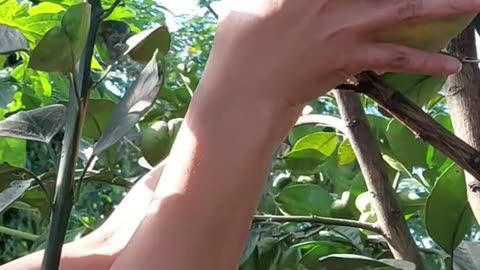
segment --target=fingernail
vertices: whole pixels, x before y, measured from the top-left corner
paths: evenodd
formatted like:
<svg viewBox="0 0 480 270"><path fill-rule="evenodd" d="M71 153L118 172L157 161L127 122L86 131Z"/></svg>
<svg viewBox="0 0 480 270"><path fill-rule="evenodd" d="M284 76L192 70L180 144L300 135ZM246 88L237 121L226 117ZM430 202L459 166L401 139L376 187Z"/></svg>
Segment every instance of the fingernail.
<svg viewBox="0 0 480 270"><path fill-rule="evenodd" d="M462 70L463 66L463 65L458 59L452 58L446 63L446 68L449 73L456 74L458 73Z"/></svg>

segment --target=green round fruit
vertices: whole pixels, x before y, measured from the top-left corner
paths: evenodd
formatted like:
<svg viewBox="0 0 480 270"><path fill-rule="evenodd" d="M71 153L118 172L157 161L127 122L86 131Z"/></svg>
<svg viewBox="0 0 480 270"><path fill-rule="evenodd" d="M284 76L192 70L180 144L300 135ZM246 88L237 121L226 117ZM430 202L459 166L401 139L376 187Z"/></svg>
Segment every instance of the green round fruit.
<svg viewBox="0 0 480 270"><path fill-rule="evenodd" d="M169 135L172 141L174 141L183 122L183 118L177 118L169 121L168 124Z"/></svg>
<svg viewBox="0 0 480 270"><path fill-rule="evenodd" d="M446 47L451 40L462 32L473 20L477 14L470 14L465 16L458 16L446 19L419 23L406 23L399 25L389 26L376 33L375 38L381 42L395 43L408 46L427 51L436 52L440 51Z"/></svg>
<svg viewBox="0 0 480 270"><path fill-rule="evenodd" d="M163 121L157 121L151 125L141 131L141 141L140 148L144 157L152 167L159 163L168 156L172 143L169 136L169 131L167 122Z"/></svg>

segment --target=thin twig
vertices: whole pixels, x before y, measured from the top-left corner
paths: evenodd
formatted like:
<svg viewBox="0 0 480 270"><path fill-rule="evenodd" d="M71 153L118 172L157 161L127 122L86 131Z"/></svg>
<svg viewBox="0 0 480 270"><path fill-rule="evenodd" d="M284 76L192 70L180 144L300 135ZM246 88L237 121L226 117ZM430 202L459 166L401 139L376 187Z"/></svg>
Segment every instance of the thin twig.
<svg viewBox="0 0 480 270"><path fill-rule="evenodd" d="M92 86L91 85L91 89L94 89L98 87L106 78L112 69L113 67L113 65L108 65L98 80L99 81L94 82Z"/></svg>
<svg viewBox="0 0 480 270"><path fill-rule="evenodd" d="M53 209L53 203L52 198L49 193L48 190L45 185L39 177L31 171L26 169L24 169L25 173L27 174L34 179L34 180L40 187L45 195L46 198L48 202L50 208Z"/></svg>
<svg viewBox="0 0 480 270"><path fill-rule="evenodd" d="M218 20L219 18L219 16L217 12L212 8L210 4L207 4L206 7L211 14Z"/></svg>
<svg viewBox="0 0 480 270"><path fill-rule="evenodd" d="M9 228L2 226L0 226L0 234L4 234L19 238L31 241L35 241L40 237L37 235L32 234L30 233L24 232L17 230Z"/></svg>
<svg viewBox="0 0 480 270"><path fill-rule="evenodd" d="M286 222L309 223L327 225L342 226L349 227L358 228L366 230L382 235L384 234L381 228L375 224L362 222L352 220L333 218L322 217L304 216L287 216L265 215L255 215L253 221L256 223L265 222L269 223Z"/></svg>
<svg viewBox="0 0 480 270"><path fill-rule="evenodd" d="M115 0L115 2L106 10L105 10L100 18L102 19L100 20L103 20L107 18L112 14L115 9L120 3L123 0Z"/></svg>
<svg viewBox="0 0 480 270"><path fill-rule="evenodd" d="M95 158L96 157L95 155L91 155L87 161L80 177L78 181L77 182L77 186L75 194L75 201L77 201L79 199L81 190L82 183L87 172L88 171L91 164Z"/></svg>

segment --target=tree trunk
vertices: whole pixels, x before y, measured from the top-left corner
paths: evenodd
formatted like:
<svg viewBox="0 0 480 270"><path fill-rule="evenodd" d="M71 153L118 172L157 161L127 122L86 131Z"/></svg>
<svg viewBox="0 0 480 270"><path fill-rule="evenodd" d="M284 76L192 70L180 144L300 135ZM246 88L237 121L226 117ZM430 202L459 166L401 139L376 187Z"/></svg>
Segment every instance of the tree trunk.
<svg viewBox="0 0 480 270"><path fill-rule="evenodd" d="M403 212L394 190L389 180L384 167L384 163L382 158L375 138L371 131L363 108L358 94L352 91L346 90L334 90L341 116L346 126L345 130L352 146L362 171L369 192L373 194L374 201L373 204L377 217L377 223L383 231L392 253L395 258L410 261L416 264L417 270L421 270L425 269L419 252L403 216Z"/></svg>
<svg viewBox="0 0 480 270"><path fill-rule="evenodd" d="M480 151L480 71L477 64L465 64L461 73L449 77L445 89L447 104L451 117L455 133L459 137L476 149ZM448 52L461 58L466 57L477 57L475 38L475 29L471 26L455 39L454 39L448 47ZM465 170L468 199L477 221L480 222L480 182Z"/></svg>

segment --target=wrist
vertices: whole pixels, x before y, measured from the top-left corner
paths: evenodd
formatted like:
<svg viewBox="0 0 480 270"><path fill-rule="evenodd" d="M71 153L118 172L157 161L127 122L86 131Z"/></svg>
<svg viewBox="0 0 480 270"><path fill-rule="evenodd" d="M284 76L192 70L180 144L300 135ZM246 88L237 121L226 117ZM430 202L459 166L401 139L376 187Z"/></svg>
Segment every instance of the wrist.
<svg viewBox="0 0 480 270"><path fill-rule="evenodd" d="M206 129L210 127L223 133L235 133L234 137L238 135L255 143L260 144L273 149L281 142L295 122L301 111L300 107L292 107L285 104L281 104L273 99L269 100L263 97L250 94L256 92L251 83L236 83L230 80L227 84L222 81L219 75L212 81L204 77L195 94L190 107L190 117L196 120L192 122L202 125L202 129Z"/></svg>

